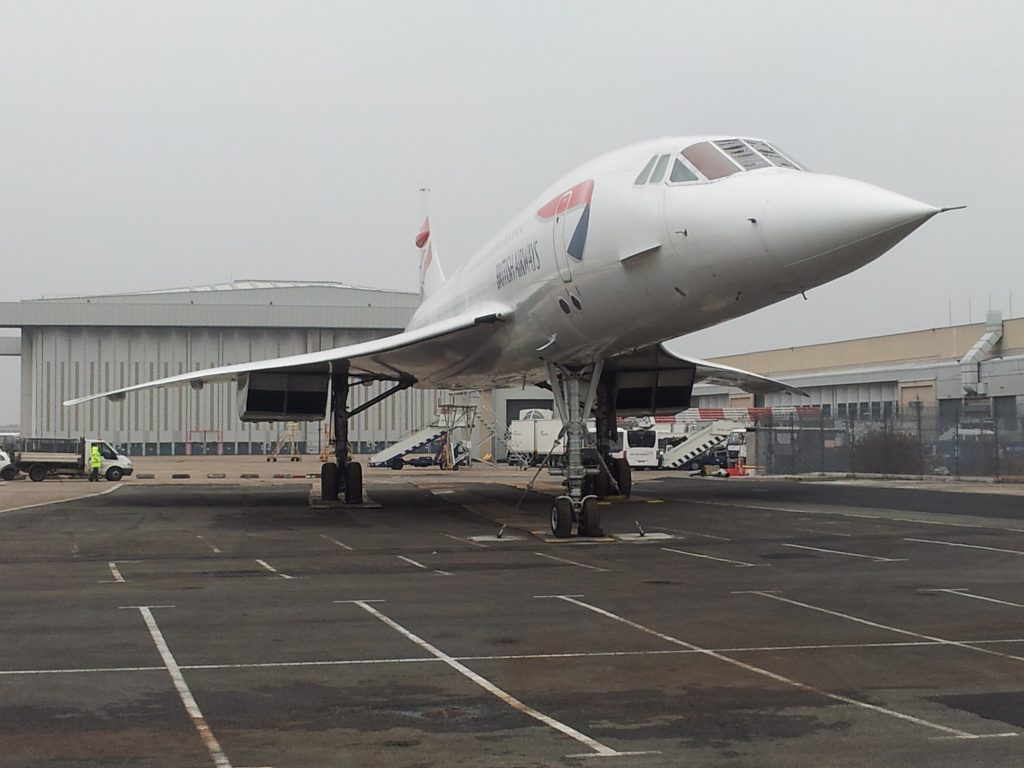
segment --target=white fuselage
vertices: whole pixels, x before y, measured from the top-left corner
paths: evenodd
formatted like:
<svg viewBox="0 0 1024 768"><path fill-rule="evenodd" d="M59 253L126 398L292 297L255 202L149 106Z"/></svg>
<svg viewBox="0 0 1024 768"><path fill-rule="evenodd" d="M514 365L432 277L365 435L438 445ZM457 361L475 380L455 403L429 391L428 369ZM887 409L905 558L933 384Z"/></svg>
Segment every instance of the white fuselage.
<svg viewBox="0 0 1024 768"><path fill-rule="evenodd" d="M508 306L510 316L497 333L440 377L420 376L421 384L456 388L491 386L546 379L545 362L584 364L690 333L762 308L857 269L883 254L939 209L855 180L774 166L742 171L714 180L698 180L635 184L638 175L652 156L668 153L670 165L684 148L709 141L708 137L669 138L628 147L583 164L551 185L421 304L408 326L409 331L482 305ZM589 216L580 239L580 219Z"/></svg>

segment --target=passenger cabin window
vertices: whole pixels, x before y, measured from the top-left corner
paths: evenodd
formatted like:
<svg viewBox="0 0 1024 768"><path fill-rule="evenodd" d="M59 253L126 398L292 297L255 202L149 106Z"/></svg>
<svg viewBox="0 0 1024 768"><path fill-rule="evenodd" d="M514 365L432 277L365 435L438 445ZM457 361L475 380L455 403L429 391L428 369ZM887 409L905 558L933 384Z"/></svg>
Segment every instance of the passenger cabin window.
<svg viewBox="0 0 1024 768"><path fill-rule="evenodd" d="M667 168L670 155L666 154L662 154L658 159L648 183L660 183L664 177Z"/></svg>
<svg viewBox="0 0 1024 768"><path fill-rule="evenodd" d="M740 167L726 156L715 146L709 142L702 142L690 146L682 151L682 155L706 177L710 180L722 178L740 172Z"/></svg>
<svg viewBox="0 0 1024 768"><path fill-rule="evenodd" d="M697 181L698 177L679 159L675 158L672 170L670 177L670 181L675 183L684 182Z"/></svg>
<svg viewBox="0 0 1024 768"><path fill-rule="evenodd" d="M654 155L650 159L636 179L634 183L636 185L641 185L646 184L652 169L658 159L658 155Z"/></svg>

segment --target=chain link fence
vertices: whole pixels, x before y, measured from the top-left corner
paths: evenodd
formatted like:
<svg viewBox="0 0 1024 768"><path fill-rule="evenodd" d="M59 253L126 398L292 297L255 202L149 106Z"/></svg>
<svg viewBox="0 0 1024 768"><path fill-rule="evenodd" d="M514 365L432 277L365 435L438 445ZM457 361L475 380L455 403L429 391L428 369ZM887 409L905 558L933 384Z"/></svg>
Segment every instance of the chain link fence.
<svg viewBox="0 0 1024 768"><path fill-rule="evenodd" d="M951 414L913 402L898 408L872 413L828 415L816 408L799 409L782 415L764 414L757 419L753 433L747 435L749 464L755 464L761 474L835 473L914 477L941 476L1003 478L1024 478L1024 420L1018 415L995 417L990 412L972 413L968 407Z"/></svg>

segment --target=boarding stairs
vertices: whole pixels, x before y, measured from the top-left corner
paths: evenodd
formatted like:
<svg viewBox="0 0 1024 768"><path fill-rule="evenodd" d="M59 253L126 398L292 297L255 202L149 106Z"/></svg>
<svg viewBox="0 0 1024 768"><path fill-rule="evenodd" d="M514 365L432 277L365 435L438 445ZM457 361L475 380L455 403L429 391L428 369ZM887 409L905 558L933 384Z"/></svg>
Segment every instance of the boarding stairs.
<svg viewBox="0 0 1024 768"><path fill-rule="evenodd" d="M390 467L394 461L426 446L456 429L472 429L475 422L475 407L445 404L439 407L439 411L429 424L371 456L368 463L372 467Z"/></svg>
<svg viewBox="0 0 1024 768"><path fill-rule="evenodd" d="M662 461L662 467L666 469L677 469L694 460L706 454L726 442L728 434L722 434L715 424L710 424L697 431L686 435L686 439L674 446L665 450Z"/></svg>

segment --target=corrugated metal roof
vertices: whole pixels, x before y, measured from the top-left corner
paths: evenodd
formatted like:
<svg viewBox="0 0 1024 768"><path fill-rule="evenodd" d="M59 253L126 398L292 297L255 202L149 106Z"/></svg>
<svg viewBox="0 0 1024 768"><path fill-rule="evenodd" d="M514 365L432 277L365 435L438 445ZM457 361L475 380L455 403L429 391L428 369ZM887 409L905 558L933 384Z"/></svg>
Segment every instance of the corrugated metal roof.
<svg viewBox="0 0 1024 768"><path fill-rule="evenodd" d="M112 297L147 296L173 294L275 289L314 288L324 288L363 291L388 294L416 295L412 292L352 285L334 281L255 280L244 279L221 283L160 289L89 295L45 295L37 299L29 299L25 301L65 301L83 299L98 299Z"/></svg>

